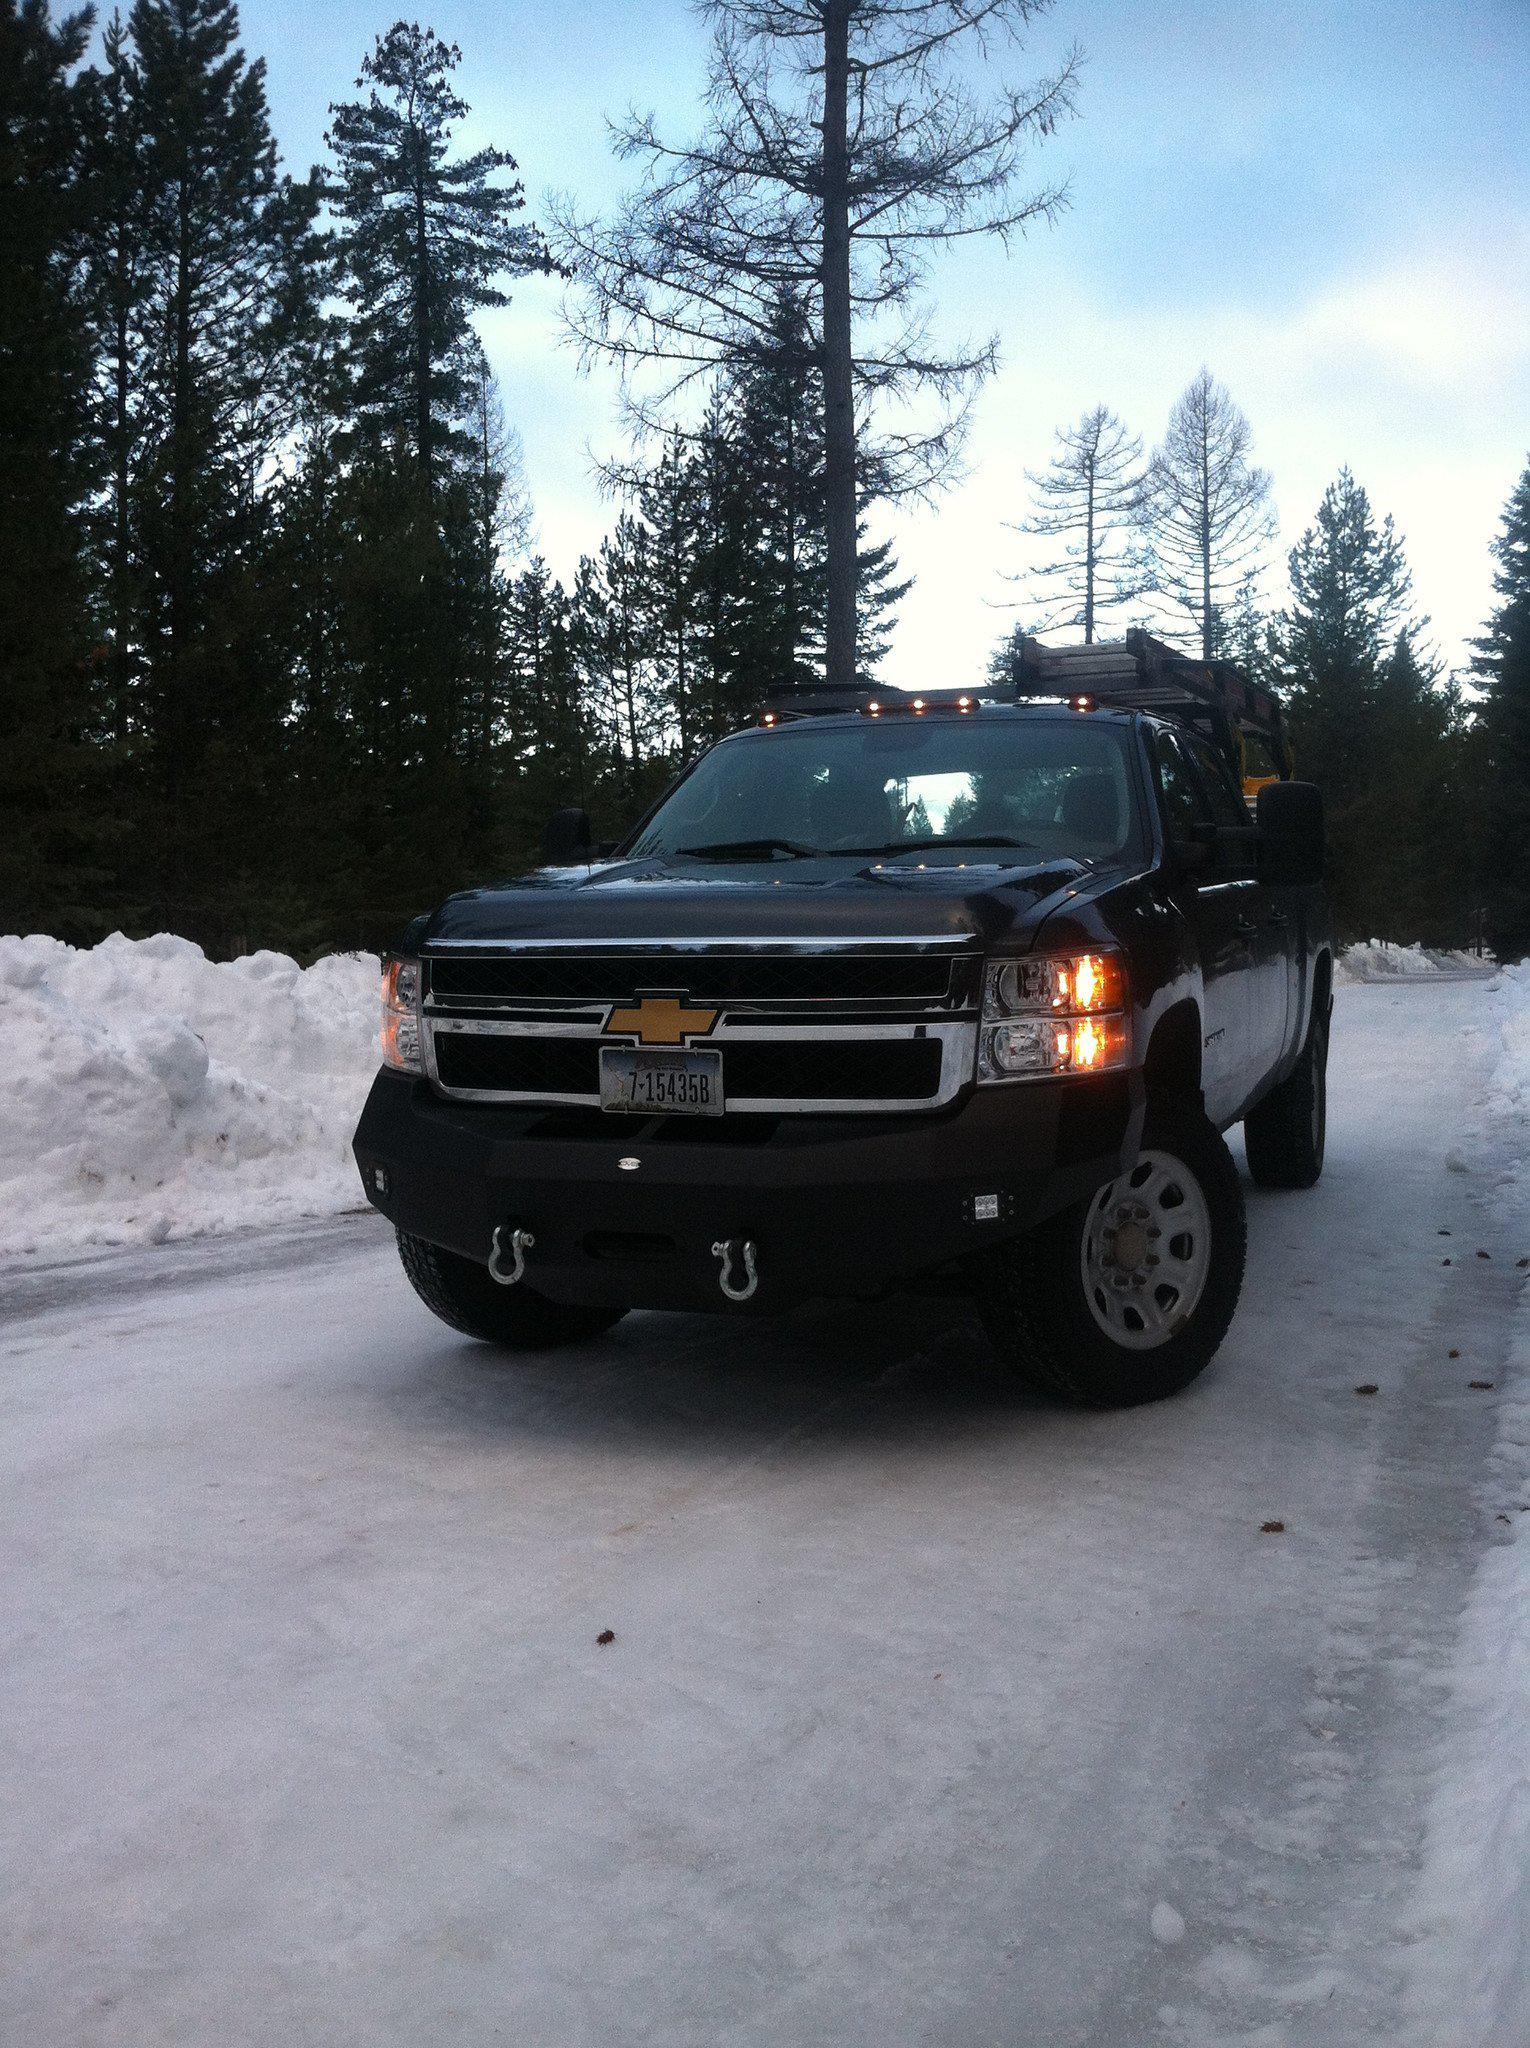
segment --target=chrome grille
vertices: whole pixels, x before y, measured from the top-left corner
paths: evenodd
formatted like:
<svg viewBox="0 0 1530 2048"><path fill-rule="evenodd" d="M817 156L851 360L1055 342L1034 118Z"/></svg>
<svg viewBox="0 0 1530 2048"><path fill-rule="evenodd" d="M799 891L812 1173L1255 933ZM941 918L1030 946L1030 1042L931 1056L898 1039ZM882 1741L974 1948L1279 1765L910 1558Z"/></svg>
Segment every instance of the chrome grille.
<svg viewBox="0 0 1530 2048"><path fill-rule="evenodd" d="M599 1099L599 1046L633 1041L603 1028L611 1010L660 991L720 1012L713 1030L691 1041L722 1051L727 1114L919 1110L947 1103L972 1076L981 960L977 942L944 936L912 940L649 942L444 948L425 955L424 1037L427 1072L439 1092L456 1098L512 1104L594 1105Z"/></svg>
<svg viewBox="0 0 1530 2048"><path fill-rule="evenodd" d="M927 1100L939 1092L943 1045L935 1038L908 1038L844 1042L829 1039L731 1042L725 1052L726 1084L730 1097L810 1102ZM599 1039L454 1033L441 1036L436 1045L437 1068L443 1085L449 1089L506 1094L596 1097L599 1089Z"/></svg>
<svg viewBox="0 0 1530 2048"><path fill-rule="evenodd" d="M552 1001L607 1001L632 992L635 974L647 975L649 985L682 988L691 1001L717 1004L888 1001L935 1002L949 995L954 962L950 955L733 956L702 955L682 958L590 954L566 958L530 955L513 958L431 960L429 990L439 1003L498 1004Z"/></svg>

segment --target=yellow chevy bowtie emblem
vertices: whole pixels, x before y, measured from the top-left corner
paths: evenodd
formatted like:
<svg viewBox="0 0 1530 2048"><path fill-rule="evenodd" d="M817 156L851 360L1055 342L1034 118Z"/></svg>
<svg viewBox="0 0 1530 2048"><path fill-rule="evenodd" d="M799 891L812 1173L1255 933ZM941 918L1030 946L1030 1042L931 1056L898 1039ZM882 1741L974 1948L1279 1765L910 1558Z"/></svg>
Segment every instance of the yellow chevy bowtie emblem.
<svg viewBox="0 0 1530 2048"><path fill-rule="evenodd" d="M706 1036L714 1028L719 1012L713 1008L688 1006L680 997L669 995L647 995L632 1006L612 1007L604 1026L606 1033L635 1036L642 1045L680 1046L689 1038Z"/></svg>

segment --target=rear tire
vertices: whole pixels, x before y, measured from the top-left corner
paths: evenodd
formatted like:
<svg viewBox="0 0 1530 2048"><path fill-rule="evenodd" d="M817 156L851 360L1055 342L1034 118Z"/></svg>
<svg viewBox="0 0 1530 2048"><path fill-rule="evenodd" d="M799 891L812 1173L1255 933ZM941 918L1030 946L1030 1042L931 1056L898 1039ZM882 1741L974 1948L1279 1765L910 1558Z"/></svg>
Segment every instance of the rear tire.
<svg viewBox="0 0 1530 2048"><path fill-rule="evenodd" d="M1322 1174L1326 1139L1326 1075L1328 1031L1327 1020L1314 1015L1305 1047L1295 1069L1244 1121L1245 1148L1250 1173L1255 1183L1265 1188L1304 1189L1313 1186Z"/></svg>
<svg viewBox="0 0 1530 2048"><path fill-rule="evenodd" d="M1184 1389L1205 1368L1225 1337L1240 1295L1245 1255L1245 1220L1241 1183L1224 1141L1199 1108L1164 1104L1148 1112L1137 1166L1027 1236L986 1254L979 1275L979 1308L999 1357L1023 1380L1071 1402L1102 1408L1127 1407L1163 1398Z"/></svg>
<svg viewBox="0 0 1530 2048"><path fill-rule="evenodd" d="M627 1310L555 1303L521 1283L509 1288L494 1282L485 1266L425 1240L399 1231L398 1246L404 1270L420 1299L438 1318L460 1333L511 1349L537 1351L590 1340L615 1324Z"/></svg>

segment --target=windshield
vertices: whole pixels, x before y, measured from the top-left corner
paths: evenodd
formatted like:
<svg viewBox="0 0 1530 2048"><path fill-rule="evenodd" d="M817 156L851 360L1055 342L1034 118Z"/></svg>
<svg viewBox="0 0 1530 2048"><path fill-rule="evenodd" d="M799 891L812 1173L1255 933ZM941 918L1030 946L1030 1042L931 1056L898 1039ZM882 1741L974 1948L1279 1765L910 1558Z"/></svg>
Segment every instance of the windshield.
<svg viewBox="0 0 1530 2048"><path fill-rule="evenodd" d="M935 858L992 852L1028 862L1067 855L1094 864L1137 852L1142 836L1122 728L1072 718L1052 722L1008 717L917 720L903 716L829 728L813 720L738 736L711 749L623 849L629 857L773 860L822 853L894 854L920 850Z"/></svg>

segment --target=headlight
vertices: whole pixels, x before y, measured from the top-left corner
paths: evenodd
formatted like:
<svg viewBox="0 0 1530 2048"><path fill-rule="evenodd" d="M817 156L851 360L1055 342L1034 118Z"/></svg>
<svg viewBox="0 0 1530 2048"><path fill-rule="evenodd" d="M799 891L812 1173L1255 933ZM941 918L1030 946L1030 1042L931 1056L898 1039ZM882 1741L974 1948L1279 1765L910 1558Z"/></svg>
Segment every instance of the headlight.
<svg viewBox="0 0 1530 2048"><path fill-rule="evenodd" d="M416 958L390 955L384 962L382 989L382 1052L384 1065L397 1070L416 1073L422 1072L420 1009L420 965Z"/></svg>
<svg viewBox="0 0 1530 2048"><path fill-rule="evenodd" d="M1069 956L1045 956L988 963L985 973L978 1065L979 1080L990 1082L1063 1073L1096 1072L1130 1064L1131 1040L1125 973L1120 957L1112 952Z"/></svg>

